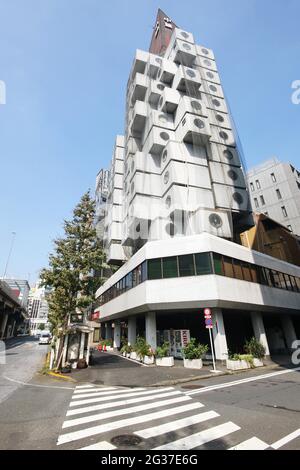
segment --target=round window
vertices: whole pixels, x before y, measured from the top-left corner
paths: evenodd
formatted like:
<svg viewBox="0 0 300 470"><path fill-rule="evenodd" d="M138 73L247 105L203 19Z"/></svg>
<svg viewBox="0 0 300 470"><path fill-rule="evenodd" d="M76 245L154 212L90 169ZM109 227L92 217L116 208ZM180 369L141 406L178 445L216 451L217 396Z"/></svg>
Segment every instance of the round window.
<svg viewBox="0 0 300 470"><path fill-rule="evenodd" d="M167 196L165 203L166 207L169 209L171 205L171 196Z"/></svg>
<svg viewBox="0 0 300 470"><path fill-rule="evenodd" d="M206 74L208 78L213 79L214 79L214 74L211 72L207 72L207 74Z"/></svg>
<svg viewBox="0 0 300 470"><path fill-rule="evenodd" d="M191 46L189 44L185 43L182 44L182 45L184 49L189 50L187 51L191 50Z"/></svg>
<svg viewBox="0 0 300 470"><path fill-rule="evenodd" d="M194 124L197 128L202 129L206 126L205 125L204 121L203 121L200 119L195 119L194 122Z"/></svg>
<svg viewBox="0 0 300 470"><path fill-rule="evenodd" d="M167 158L168 154L167 150L165 150L162 155L162 161L165 162Z"/></svg>
<svg viewBox="0 0 300 470"><path fill-rule="evenodd" d="M212 92L217 92L218 91L216 87L214 85L210 85L209 88Z"/></svg>
<svg viewBox="0 0 300 470"><path fill-rule="evenodd" d="M162 63L162 59L158 57L156 57L155 60L158 64L161 64Z"/></svg>
<svg viewBox="0 0 300 470"><path fill-rule="evenodd" d="M239 178L238 177L237 173L233 170L229 170L227 173L229 178L234 181L235 181Z"/></svg>
<svg viewBox="0 0 300 470"><path fill-rule="evenodd" d="M189 36L189 34L188 33L183 31L182 33L181 31L181 36L187 39Z"/></svg>
<svg viewBox="0 0 300 470"><path fill-rule="evenodd" d="M159 83L158 85L157 83L157 88L162 91L163 89L164 91L165 86L164 85Z"/></svg>
<svg viewBox="0 0 300 470"><path fill-rule="evenodd" d="M210 67L212 64L210 60L206 59L203 61L205 65Z"/></svg>
<svg viewBox="0 0 300 470"><path fill-rule="evenodd" d="M242 204L244 200L242 195L238 192L233 193L233 197L232 195L234 201L238 204L240 205Z"/></svg>
<svg viewBox="0 0 300 470"><path fill-rule="evenodd" d="M175 225L173 223L169 223L168 225L167 223L166 230L167 234L171 235L169 236L174 236L176 232Z"/></svg>
<svg viewBox="0 0 300 470"><path fill-rule="evenodd" d="M170 137L168 133L164 132L161 132L160 135L161 139L165 141L169 140Z"/></svg>
<svg viewBox="0 0 300 470"><path fill-rule="evenodd" d="M220 138L224 140L228 140L229 137L227 133L223 131L222 130L219 134Z"/></svg>
<svg viewBox="0 0 300 470"><path fill-rule="evenodd" d="M190 77L194 78L196 75L196 74L192 69L188 69L186 72L186 74Z"/></svg>
<svg viewBox="0 0 300 470"><path fill-rule="evenodd" d="M229 150L227 149L223 151L223 154L228 160L232 160L233 158L233 153Z"/></svg>
<svg viewBox="0 0 300 470"><path fill-rule="evenodd" d="M203 48L201 50L204 55L209 55L209 51L207 49Z"/></svg>
<svg viewBox="0 0 300 470"><path fill-rule="evenodd" d="M194 110L199 111L203 108L202 107L201 104L197 101L193 101L195 100L191 101L191 106Z"/></svg>
<svg viewBox="0 0 300 470"><path fill-rule="evenodd" d="M211 213L209 217L209 222L211 225L212 226L217 229L221 227L222 227L223 223L221 218L218 214L214 213Z"/></svg>
<svg viewBox="0 0 300 470"><path fill-rule="evenodd" d="M215 99L213 99L212 102L214 106L219 107L220 107L221 104L219 100Z"/></svg>
<svg viewBox="0 0 300 470"><path fill-rule="evenodd" d="M164 183L167 184L169 180L169 172L167 171L164 175Z"/></svg>
<svg viewBox="0 0 300 470"><path fill-rule="evenodd" d="M224 121L224 117L222 115L218 114L216 114L216 120L221 123L225 122Z"/></svg>

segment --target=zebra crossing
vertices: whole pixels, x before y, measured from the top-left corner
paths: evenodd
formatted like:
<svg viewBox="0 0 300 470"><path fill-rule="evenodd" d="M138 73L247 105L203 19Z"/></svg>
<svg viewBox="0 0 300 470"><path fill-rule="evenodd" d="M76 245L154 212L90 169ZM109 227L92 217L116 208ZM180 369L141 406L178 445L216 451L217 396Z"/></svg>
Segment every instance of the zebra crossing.
<svg viewBox="0 0 300 470"><path fill-rule="evenodd" d="M255 437L240 442L241 427L230 421L222 423L222 418L215 410L207 410L203 404L187 394L173 387L165 387L152 389L143 387L136 388L106 387L101 388L90 384L76 386L57 443L60 448L67 449L90 450L140 449L147 450L180 450L203 449L208 447L232 450L266 449L268 445ZM116 445L113 438L124 437L134 438L135 444Z"/></svg>

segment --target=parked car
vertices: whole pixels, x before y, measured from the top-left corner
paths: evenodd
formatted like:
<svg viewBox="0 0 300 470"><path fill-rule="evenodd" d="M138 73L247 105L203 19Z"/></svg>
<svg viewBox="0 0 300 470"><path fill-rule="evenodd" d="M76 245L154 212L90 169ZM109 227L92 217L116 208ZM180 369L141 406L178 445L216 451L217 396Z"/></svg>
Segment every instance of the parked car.
<svg viewBox="0 0 300 470"><path fill-rule="evenodd" d="M39 344L50 344L51 340L51 335L48 333L43 333L42 335L41 333L39 340Z"/></svg>

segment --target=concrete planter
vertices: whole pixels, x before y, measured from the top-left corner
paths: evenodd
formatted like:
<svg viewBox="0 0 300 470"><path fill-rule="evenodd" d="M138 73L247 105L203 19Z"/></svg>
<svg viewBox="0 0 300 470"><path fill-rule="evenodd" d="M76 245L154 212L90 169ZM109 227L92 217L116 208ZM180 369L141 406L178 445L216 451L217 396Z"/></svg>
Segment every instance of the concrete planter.
<svg viewBox="0 0 300 470"><path fill-rule="evenodd" d="M137 360L137 353L134 351L130 353L130 358L134 360Z"/></svg>
<svg viewBox="0 0 300 470"><path fill-rule="evenodd" d="M202 359L194 359L190 360L188 359L184 359L184 366L185 368L194 369L202 369L203 365Z"/></svg>
<svg viewBox="0 0 300 470"><path fill-rule="evenodd" d="M144 359L143 360L144 364L154 364L154 356L144 356Z"/></svg>
<svg viewBox="0 0 300 470"><path fill-rule="evenodd" d="M106 350L109 351L113 351L114 349L114 348L110 346L106 346Z"/></svg>
<svg viewBox="0 0 300 470"><path fill-rule="evenodd" d="M132 353L126 353L126 357L129 358L130 358L131 354Z"/></svg>
<svg viewBox="0 0 300 470"><path fill-rule="evenodd" d="M71 362L73 363L71 365L72 369L77 369L77 361L73 361L75 362Z"/></svg>
<svg viewBox="0 0 300 470"><path fill-rule="evenodd" d="M170 357L156 358L156 365L160 367L170 367L174 366L174 357L172 356Z"/></svg>
<svg viewBox="0 0 300 470"><path fill-rule="evenodd" d="M126 352L122 352L122 356L125 357L126 357Z"/></svg>
<svg viewBox="0 0 300 470"><path fill-rule="evenodd" d="M229 370L241 370L250 369L251 367L250 363L244 360L229 360L229 358L226 362L227 368Z"/></svg>
<svg viewBox="0 0 300 470"><path fill-rule="evenodd" d="M261 359L255 358L254 357L253 362L254 367L263 367L264 365L263 361Z"/></svg>

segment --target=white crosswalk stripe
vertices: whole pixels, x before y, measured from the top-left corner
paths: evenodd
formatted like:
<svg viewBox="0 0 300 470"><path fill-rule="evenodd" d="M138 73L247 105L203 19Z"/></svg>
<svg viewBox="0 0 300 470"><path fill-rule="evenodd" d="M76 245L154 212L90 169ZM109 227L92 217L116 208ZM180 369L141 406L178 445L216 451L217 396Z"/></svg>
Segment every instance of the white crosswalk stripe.
<svg viewBox="0 0 300 470"><path fill-rule="evenodd" d="M57 445L67 449L71 447L80 450L109 450L118 449L111 439L119 434L131 435L141 439L141 448L148 450L186 450L200 448L205 444L220 440L220 445L230 450L265 449L270 446L254 436L242 442L238 438L240 427L231 421L220 423L221 417L215 410L205 410L204 405L185 393L173 387L149 388L98 387L90 384L77 386L71 400Z"/></svg>

